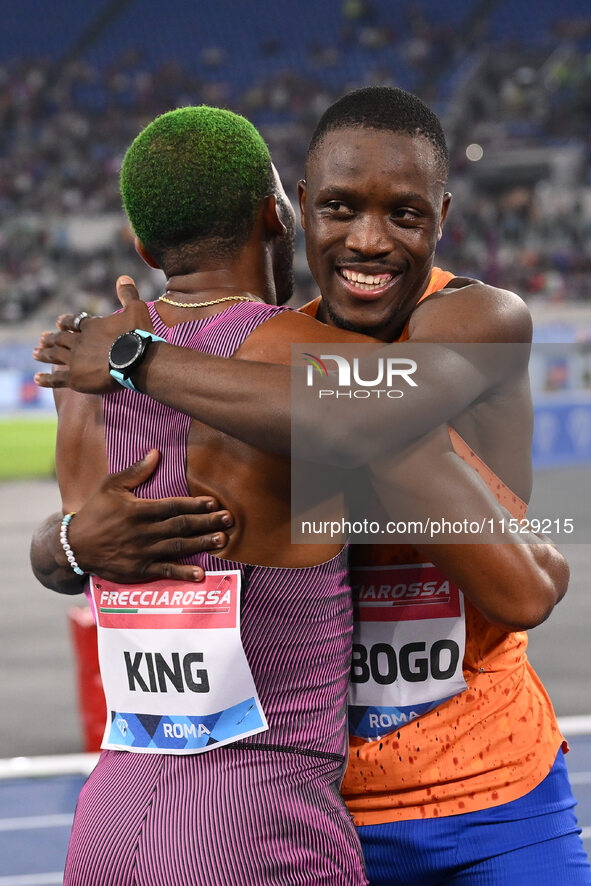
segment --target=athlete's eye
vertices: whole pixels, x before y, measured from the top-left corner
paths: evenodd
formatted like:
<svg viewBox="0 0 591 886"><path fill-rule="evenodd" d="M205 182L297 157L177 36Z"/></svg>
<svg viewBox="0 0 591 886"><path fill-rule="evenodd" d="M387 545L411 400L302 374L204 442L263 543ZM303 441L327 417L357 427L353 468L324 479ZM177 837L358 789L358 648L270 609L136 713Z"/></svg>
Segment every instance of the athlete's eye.
<svg viewBox="0 0 591 886"><path fill-rule="evenodd" d="M421 217L417 211L407 207L394 209L391 213L391 218L398 223L407 224L409 225L417 223Z"/></svg>
<svg viewBox="0 0 591 886"><path fill-rule="evenodd" d="M351 207L342 201L338 200L330 200L325 203L324 207L331 215L346 216L352 215L353 211Z"/></svg>

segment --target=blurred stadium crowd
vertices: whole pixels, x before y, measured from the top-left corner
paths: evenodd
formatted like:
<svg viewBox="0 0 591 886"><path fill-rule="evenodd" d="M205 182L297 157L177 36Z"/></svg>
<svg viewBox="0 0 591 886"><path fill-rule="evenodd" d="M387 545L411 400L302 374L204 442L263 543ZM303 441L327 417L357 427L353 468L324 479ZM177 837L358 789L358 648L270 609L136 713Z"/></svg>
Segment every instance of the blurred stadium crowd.
<svg viewBox="0 0 591 886"><path fill-rule="evenodd" d="M118 172L124 149L143 126L157 114L180 105L206 103L227 106L248 116L263 131L290 195L303 174L306 145L320 113L344 91L370 83L398 85L418 93L442 117L451 148L453 204L439 252L440 264L534 298L556 302L590 299L591 237L591 12L587 0L537 0L533 23L530 0L464 0L452 5L433 0L346 0L246 3L208 0L198 5L176 0L99 0L82 5L72 0L57 0L49 6L41 0L24 0L5 9L0 51L0 321L16 325L49 300L101 314L113 307L113 281L120 272L134 273L144 297L160 294L161 279L137 260L119 202ZM299 302L315 296L300 240L296 266Z"/></svg>

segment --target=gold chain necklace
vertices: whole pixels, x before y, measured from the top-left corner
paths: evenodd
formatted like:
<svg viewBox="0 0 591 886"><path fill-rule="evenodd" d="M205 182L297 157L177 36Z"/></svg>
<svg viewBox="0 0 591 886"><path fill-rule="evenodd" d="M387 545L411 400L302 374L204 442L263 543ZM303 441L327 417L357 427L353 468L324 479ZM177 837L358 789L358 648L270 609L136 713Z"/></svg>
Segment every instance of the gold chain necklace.
<svg viewBox="0 0 591 886"><path fill-rule="evenodd" d="M208 301L193 303L185 303L172 300L163 295L158 300L177 307L186 308L196 308L218 304L227 301L255 301L255 299L245 296L230 296Z"/></svg>

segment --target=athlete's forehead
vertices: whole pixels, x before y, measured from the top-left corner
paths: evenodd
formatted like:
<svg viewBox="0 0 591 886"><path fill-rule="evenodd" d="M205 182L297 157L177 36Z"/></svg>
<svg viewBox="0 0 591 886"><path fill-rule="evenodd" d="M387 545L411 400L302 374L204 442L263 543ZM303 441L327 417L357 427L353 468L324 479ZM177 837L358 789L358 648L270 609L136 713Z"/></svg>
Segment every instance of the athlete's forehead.
<svg viewBox="0 0 591 886"><path fill-rule="evenodd" d="M405 184L420 183L423 188L443 188L445 184L436 150L430 141L423 135L362 127L345 127L328 131L316 145L308 159L306 180L308 189L374 187L387 189Z"/></svg>

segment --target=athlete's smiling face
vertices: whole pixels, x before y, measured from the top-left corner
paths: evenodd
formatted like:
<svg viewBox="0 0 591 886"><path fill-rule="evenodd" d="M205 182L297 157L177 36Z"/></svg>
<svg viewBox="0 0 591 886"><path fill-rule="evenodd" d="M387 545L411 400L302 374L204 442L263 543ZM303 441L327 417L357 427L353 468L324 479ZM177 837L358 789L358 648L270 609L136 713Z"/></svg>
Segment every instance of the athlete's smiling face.
<svg viewBox="0 0 591 886"><path fill-rule="evenodd" d="M445 191L441 164L432 143L423 136L357 127L348 127L328 132L314 150L308 161L306 182L300 182L300 206L309 266L323 296L323 308L318 318L389 341L398 335L429 281L435 250L451 197Z"/></svg>

